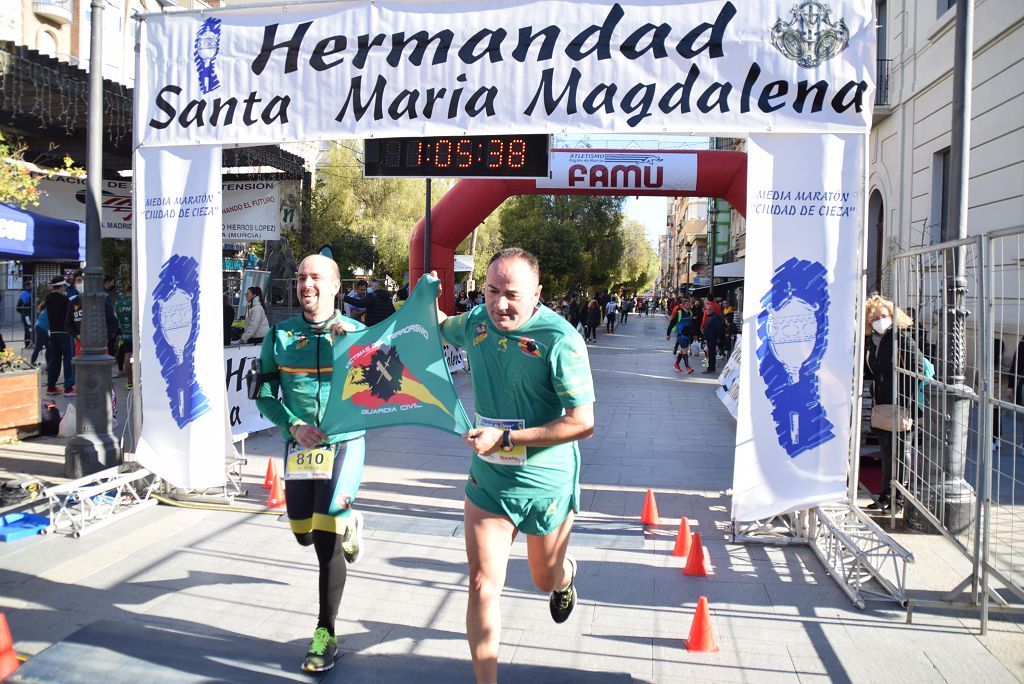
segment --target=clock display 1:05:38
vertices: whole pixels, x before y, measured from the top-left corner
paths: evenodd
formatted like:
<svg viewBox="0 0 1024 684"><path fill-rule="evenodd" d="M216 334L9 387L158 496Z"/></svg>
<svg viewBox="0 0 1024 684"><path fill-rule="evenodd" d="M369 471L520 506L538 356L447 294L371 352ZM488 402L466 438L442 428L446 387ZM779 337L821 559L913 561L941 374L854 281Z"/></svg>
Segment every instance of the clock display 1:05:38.
<svg viewBox="0 0 1024 684"><path fill-rule="evenodd" d="M372 139L366 140L365 176L451 176L535 177L548 175L548 135L502 136L487 136Z"/></svg>

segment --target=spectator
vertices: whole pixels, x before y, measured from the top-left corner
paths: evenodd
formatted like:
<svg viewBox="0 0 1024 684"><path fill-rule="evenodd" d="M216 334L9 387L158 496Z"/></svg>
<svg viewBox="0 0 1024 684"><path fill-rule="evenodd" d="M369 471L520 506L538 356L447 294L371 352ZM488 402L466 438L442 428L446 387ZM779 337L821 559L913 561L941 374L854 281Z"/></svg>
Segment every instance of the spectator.
<svg viewBox="0 0 1024 684"><path fill-rule="evenodd" d="M55 276L51 281L51 291L44 300L49 326L49 340L47 348L47 395L62 394L55 386L63 368L64 384L64 393L69 396L75 396L75 370L72 363L73 353L73 338L67 327L72 318L70 301L65 292L67 284L63 276Z"/></svg>
<svg viewBox="0 0 1024 684"><path fill-rule="evenodd" d="M345 303L365 311L364 324L370 327L384 320L395 312L395 308L390 296L377 279L371 279L368 284L370 289L369 293L363 297L359 298L347 296L343 299Z"/></svg>
<svg viewBox="0 0 1024 684"><path fill-rule="evenodd" d="M32 346L32 330L33 326L31 318L32 310L32 298L31 285L29 281L25 280L16 305L16 311L22 323L24 330L24 344L25 348Z"/></svg>
<svg viewBox="0 0 1024 684"><path fill-rule="evenodd" d="M240 339L242 343L250 343L257 344L262 343L264 337L269 330L269 323L265 309L263 292L260 287L254 286L248 288L245 293L247 304L245 319L246 323L244 331Z"/></svg>
<svg viewBox="0 0 1024 684"><path fill-rule="evenodd" d="M617 299L613 294L608 300L605 305L606 331L608 333L614 333L616 318L616 314L618 306Z"/></svg>

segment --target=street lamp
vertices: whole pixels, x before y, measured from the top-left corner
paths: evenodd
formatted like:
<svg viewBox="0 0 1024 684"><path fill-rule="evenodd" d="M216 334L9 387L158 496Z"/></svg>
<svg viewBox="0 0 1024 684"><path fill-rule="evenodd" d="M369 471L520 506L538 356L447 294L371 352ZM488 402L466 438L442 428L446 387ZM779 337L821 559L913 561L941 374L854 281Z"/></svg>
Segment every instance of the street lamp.
<svg viewBox="0 0 1024 684"><path fill-rule="evenodd" d="M377 237L375 231L371 235L371 243L373 250L371 269L371 274L375 276L375 267L377 254L376 249Z"/></svg>
<svg viewBox="0 0 1024 684"><path fill-rule="evenodd" d="M76 368L76 434L67 444L65 450L65 477L76 479L122 463L120 447L112 429L111 377L113 359L107 352L105 300L108 295L103 292L101 240L101 197L103 166L102 159L103 128L102 21L104 0L92 0L87 136L86 239L86 268L84 274L85 291L78 295L82 298L81 355L72 360Z"/></svg>

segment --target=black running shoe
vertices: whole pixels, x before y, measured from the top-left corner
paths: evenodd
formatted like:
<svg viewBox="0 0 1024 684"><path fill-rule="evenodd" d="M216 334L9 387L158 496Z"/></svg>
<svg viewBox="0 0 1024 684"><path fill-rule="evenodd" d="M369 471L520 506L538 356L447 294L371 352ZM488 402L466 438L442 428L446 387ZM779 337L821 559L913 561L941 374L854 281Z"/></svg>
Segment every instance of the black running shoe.
<svg viewBox="0 0 1024 684"><path fill-rule="evenodd" d="M577 601L577 592L574 585L574 582L577 571L577 564L573 556L567 554L565 558L568 560L572 568L570 582L569 586L565 589L552 591L549 600L549 605L552 618L556 623L560 624L566 621L572 613Z"/></svg>

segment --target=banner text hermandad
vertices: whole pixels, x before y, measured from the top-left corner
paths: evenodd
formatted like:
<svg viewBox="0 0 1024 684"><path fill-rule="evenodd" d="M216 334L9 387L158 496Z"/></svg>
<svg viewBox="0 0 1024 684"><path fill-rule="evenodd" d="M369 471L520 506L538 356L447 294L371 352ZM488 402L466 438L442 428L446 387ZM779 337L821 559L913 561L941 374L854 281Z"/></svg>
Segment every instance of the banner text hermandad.
<svg viewBox="0 0 1024 684"><path fill-rule="evenodd" d="M262 8L227 8L192 14L146 15L138 81L139 142L143 145L214 144L364 137L576 131L695 132L859 132L869 126L875 66L873 9L867 0L826 3L827 11L810 22L804 15L813 9L787 2L734 3L728 0L655 1L630 5L598 0L527 1L522 3L426 2L411 10L407 2L380 0L370 3L289 5L287 14L268 13ZM201 34L205 52L195 52Z"/></svg>
<svg viewBox="0 0 1024 684"><path fill-rule="evenodd" d="M456 394L442 346L436 308L439 280L425 275L417 285L408 301L392 316L367 329L333 338L334 362L330 398L320 426L328 434L399 425L426 425L461 435L473 426Z"/></svg>

